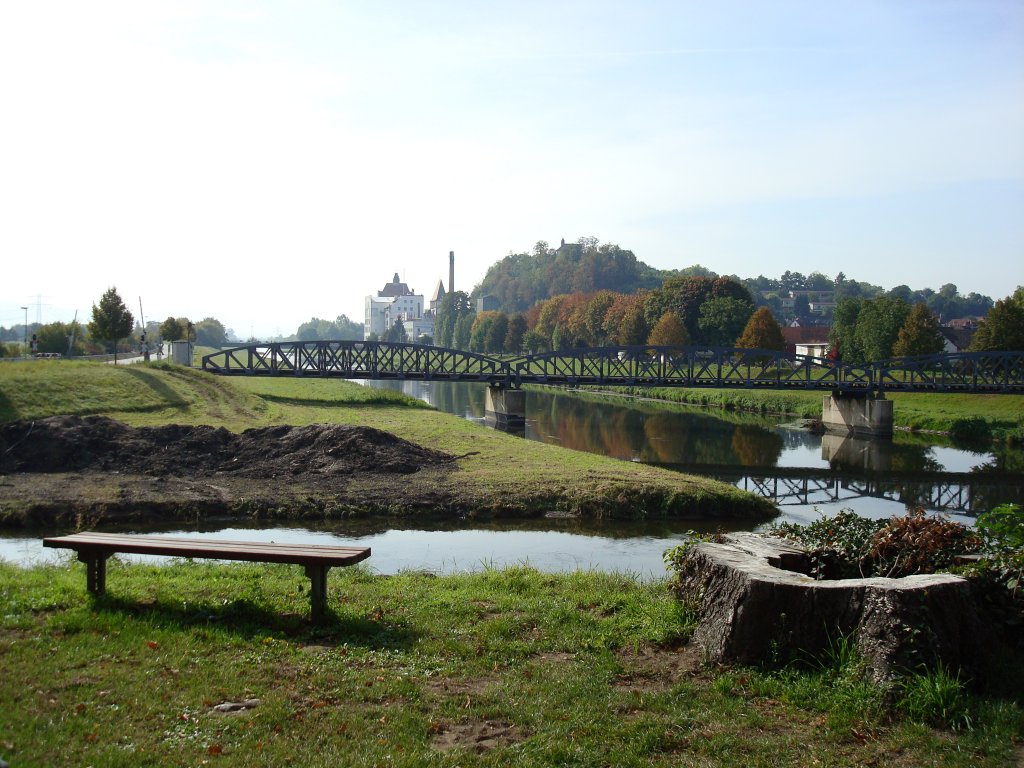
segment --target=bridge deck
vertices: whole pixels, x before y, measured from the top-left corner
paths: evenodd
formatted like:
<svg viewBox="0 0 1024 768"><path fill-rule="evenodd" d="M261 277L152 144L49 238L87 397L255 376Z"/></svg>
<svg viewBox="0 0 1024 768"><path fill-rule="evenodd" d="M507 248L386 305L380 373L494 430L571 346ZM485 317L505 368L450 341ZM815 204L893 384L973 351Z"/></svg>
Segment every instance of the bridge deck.
<svg viewBox="0 0 1024 768"><path fill-rule="evenodd" d="M859 366L770 350L687 347L609 347L563 351L507 358L423 345L352 341L320 341L255 344L215 352L203 358L203 369L220 375L321 377L390 380L465 381L511 388L531 383L579 386L696 387L831 391L862 396L887 391L992 393L1024 393L1024 352L952 354L892 359Z"/></svg>

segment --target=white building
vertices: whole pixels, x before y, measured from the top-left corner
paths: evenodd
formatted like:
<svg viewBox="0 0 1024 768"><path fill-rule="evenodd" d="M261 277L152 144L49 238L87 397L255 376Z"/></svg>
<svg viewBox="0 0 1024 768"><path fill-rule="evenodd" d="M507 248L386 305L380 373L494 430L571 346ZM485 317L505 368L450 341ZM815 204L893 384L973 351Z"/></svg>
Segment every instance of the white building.
<svg viewBox="0 0 1024 768"><path fill-rule="evenodd" d="M416 293L400 280L399 276L396 272L392 281L374 296L365 296L364 339L369 339L372 334L380 337L399 320L404 321L422 318L424 314L424 296Z"/></svg>

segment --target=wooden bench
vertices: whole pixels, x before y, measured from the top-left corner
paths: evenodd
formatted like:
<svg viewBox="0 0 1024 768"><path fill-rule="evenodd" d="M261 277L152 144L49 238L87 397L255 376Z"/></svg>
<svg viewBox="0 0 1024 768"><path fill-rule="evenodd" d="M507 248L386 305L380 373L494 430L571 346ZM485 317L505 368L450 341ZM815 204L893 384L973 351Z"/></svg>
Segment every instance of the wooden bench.
<svg viewBox="0 0 1024 768"><path fill-rule="evenodd" d="M107 559L114 553L125 553L293 564L302 565L311 581L311 614L314 622L320 622L326 614L326 583L328 570L332 567L352 565L370 557L371 548L319 545L285 544L141 535L128 535L88 532L43 539L43 545L48 547L73 549L87 568L87 589L94 595L102 595L105 589Z"/></svg>

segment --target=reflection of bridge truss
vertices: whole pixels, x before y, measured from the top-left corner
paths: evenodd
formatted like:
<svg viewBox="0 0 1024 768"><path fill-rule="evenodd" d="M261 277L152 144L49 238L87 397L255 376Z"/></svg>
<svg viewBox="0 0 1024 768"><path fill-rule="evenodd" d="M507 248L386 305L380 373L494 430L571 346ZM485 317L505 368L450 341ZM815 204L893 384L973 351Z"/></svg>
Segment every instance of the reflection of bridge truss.
<svg viewBox="0 0 1024 768"><path fill-rule="evenodd" d="M927 509L969 514L979 511L975 506L976 500L999 498L1024 499L1024 483L1019 480L1017 485L980 480L958 480L938 479L930 482L919 480L900 481L818 476L762 476L744 475L738 479L734 476L720 478L775 502L781 506L825 504L865 497L881 498L902 503L910 507L922 506Z"/></svg>
<svg viewBox="0 0 1024 768"><path fill-rule="evenodd" d="M571 350L501 359L475 353L422 345L361 341L313 341L254 344L220 351L203 357L203 370L226 375L312 376L369 379L472 381L513 388L525 383L581 385L833 390L866 394L881 391L1024 393L1024 353L970 353L903 358L860 366L776 351L726 348L632 346Z"/></svg>

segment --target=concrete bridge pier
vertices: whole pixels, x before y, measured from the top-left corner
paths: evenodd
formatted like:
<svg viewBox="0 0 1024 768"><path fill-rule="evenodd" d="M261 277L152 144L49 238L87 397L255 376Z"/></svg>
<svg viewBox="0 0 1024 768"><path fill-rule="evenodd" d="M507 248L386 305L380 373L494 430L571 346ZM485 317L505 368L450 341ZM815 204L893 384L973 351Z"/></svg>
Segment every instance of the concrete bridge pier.
<svg viewBox="0 0 1024 768"><path fill-rule="evenodd" d="M875 396L870 393L846 393L834 390L831 395L824 397L822 421L824 428L831 433L872 437L891 438L893 433L893 402L885 399L883 395Z"/></svg>
<svg viewBox="0 0 1024 768"><path fill-rule="evenodd" d="M525 426L525 392L520 389L489 385L486 392L485 411L486 423L490 426L508 431L521 431Z"/></svg>

